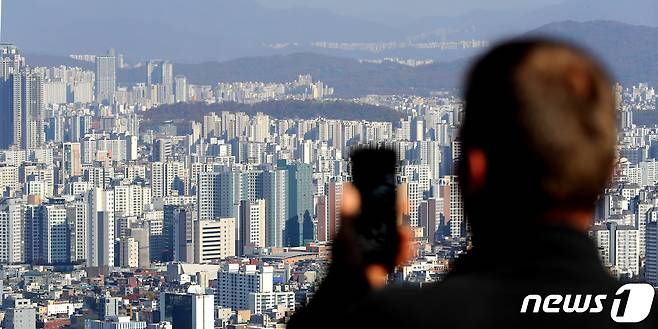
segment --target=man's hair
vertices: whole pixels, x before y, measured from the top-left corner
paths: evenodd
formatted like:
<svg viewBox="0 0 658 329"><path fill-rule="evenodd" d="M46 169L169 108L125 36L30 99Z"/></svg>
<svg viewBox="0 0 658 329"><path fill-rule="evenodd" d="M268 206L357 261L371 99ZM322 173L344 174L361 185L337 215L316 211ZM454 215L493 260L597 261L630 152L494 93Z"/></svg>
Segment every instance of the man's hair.
<svg viewBox="0 0 658 329"><path fill-rule="evenodd" d="M460 137L462 145L462 157L459 162L460 178L467 215L483 218L488 206L509 209L508 215L517 211L521 217L533 217L557 210L590 210L611 176L615 157L616 124L615 103L612 86L602 66L582 50L571 45L555 40L515 40L499 45L490 51L475 64L467 81L464 119ZM485 153L487 169L483 191L470 194L466 154L472 149L480 149ZM472 228L485 225L471 218ZM490 213L491 218L507 215Z"/></svg>

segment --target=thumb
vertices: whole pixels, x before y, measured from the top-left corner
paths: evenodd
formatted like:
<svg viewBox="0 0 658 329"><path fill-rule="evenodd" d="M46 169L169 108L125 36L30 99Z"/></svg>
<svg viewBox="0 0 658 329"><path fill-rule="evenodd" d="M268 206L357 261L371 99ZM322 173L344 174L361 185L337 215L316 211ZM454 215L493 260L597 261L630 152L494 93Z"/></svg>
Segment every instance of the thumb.
<svg viewBox="0 0 658 329"><path fill-rule="evenodd" d="M351 183L345 182L343 186L341 206L341 215L343 220L350 220L358 216L361 210L361 196L359 192L355 186Z"/></svg>

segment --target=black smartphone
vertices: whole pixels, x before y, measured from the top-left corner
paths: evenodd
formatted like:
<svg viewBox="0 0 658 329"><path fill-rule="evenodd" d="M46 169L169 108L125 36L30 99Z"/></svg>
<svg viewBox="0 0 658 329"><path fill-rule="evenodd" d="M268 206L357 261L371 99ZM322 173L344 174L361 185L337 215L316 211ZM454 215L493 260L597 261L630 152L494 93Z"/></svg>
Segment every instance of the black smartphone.
<svg viewBox="0 0 658 329"><path fill-rule="evenodd" d="M354 150L351 155L351 164L353 184L361 195L361 212L354 222L357 235L357 242L363 252L365 264L380 264L385 266L389 272L393 272L399 248L400 240L396 207L397 203L396 180L395 176L397 161L397 155L392 149L381 147L361 147Z"/></svg>

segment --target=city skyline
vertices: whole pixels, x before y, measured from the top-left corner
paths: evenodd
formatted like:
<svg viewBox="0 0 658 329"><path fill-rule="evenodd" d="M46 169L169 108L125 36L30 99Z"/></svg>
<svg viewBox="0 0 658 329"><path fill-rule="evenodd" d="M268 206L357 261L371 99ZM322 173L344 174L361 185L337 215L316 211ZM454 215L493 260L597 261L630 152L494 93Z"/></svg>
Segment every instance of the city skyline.
<svg viewBox="0 0 658 329"><path fill-rule="evenodd" d="M416 0L406 9L427 8L426 14L409 15L410 21L437 14L442 5L451 16L473 18L473 29L452 31L471 24L445 19L401 31L398 24L371 23L366 12L374 1L351 6L345 0L337 3L289 1L202 2L178 7L180 18L198 17L197 21L172 20L170 1L153 2L109 2L30 0L24 3L0 1L1 30L17 43L0 43L0 328L184 329L284 328L290 318L313 298L330 269L333 240L343 224L344 196L352 179L350 153L363 146L392 148L397 156L394 177L400 197L400 222L410 230L411 257L382 279L384 284L422 286L443 281L473 245L471 226L463 204L458 165L463 158L460 134L466 108L461 85L471 61L497 43L496 35L517 36L542 34L572 37L601 58L612 69L617 118L615 173L588 216L592 224L586 232L604 270L614 278L658 285L658 61L658 27L629 25L622 22L650 22L651 14L620 12L616 21L591 21L608 15L616 3L592 13L573 12L575 21L563 21L565 9L591 0L550 1L524 6L517 0L497 5L482 1L449 6L447 0L430 6L428 0ZM522 209L513 193L500 196L506 211ZM39 31L39 14L60 19L50 29ZM470 16L471 10L507 12L500 17ZM528 23L536 14L551 12L559 19ZM232 14L202 9L236 9L226 22L214 22ZM212 55L232 45L240 49L225 56ZM242 20L244 12L264 20L253 24ZM405 5L386 2L387 16ZM51 36L62 29L77 36L73 38ZM525 251L530 237L520 237L517 247ZM241 39L260 29L267 37ZM518 24L499 25L510 17L520 17ZM502 127L490 125L492 142ZM517 225L503 216L497 225ZM345 23L331 30L320 24ZM283 19L290 25L266 27ZM207 30L228 24L232 28L219 31ZM161 33L170 41L160 47ZM35 24L17 24L17 17ZM101 10L93 23L89 14ZM108 25L116 30L101 33Z"/></svg>

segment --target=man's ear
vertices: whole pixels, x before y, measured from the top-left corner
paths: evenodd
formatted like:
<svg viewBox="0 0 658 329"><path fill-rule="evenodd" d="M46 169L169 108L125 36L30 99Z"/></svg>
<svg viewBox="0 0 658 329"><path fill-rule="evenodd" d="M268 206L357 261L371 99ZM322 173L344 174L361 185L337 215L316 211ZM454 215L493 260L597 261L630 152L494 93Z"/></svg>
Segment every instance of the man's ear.
<svg viewBox="0 0 658 329"><path fill-rule="evenodd" d="M470 193L477 193L483 189L486 181L487 169L487 161L486 156L483 150L475 148L467 151L466 158L467 164L468 184L467 188Z"/></svg>

